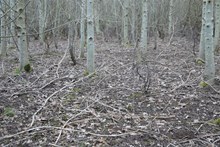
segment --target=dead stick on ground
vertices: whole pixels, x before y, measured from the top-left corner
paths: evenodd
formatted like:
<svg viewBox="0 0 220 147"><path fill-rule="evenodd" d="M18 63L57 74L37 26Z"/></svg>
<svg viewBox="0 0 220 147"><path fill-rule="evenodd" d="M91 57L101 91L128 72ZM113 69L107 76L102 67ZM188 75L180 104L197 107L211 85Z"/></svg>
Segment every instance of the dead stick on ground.
<svg viewBox="0 0 220 147"><path fill-rule="evenodd" d="M35 83L44 75L48 72L50 71L48 70L56 65L57 64L53 65L48 68L47 69L47 70L40 75L35 81L30 84L31 87L34 83Z"/></svg>
<svg viewBox="0 0 220 147"><path fill-rule="evenodd" d="M32 128L25 130L19 132L14 134L8 135L1 137L0 136L0 140L2 140L12 138L20 135L23 134L30 132L35 130L38 131L42 129L58 130L68 131L73 132L78 132L92 135L100 137L117 137L122 136L131 135L138 132L138 131L139 130L130 132L118 134L98 134L90 132L86 132L74 129L65 128L50 126L40 126L38 127Z"/></svg>
<svg viewBox="0 0 220 147"><path fill-rule="evenodd" d="M67 88L77 83L78 82L82 81L84 79L89 77L93 74L95 73L92 73L88 75L88 76L80 78L80 79L74 82L71 82L71 84L66 85L53 93L47 98L39 109L34 113L32 117L32 121L29 127L32 127L34 123L36 115L43 109L49 100L51 98L58 93L66 88Z"/></svg>
<svg viewBox="0 0 220 147"><path fill-rule="evenodd" d="M57 78L52 80L51 81L40 88L41 90L53 83L53 82L64 79L69 78L68 76L64 76L64 77Z"/></svg>
<svg viewBox="0 0 220 147"><path fill-rule="evenodd" d="M59 61L58 66L56 70L57 77L59 78L59 69L61 64L65 58L68 50L67 48L61 60Z"/></svg>

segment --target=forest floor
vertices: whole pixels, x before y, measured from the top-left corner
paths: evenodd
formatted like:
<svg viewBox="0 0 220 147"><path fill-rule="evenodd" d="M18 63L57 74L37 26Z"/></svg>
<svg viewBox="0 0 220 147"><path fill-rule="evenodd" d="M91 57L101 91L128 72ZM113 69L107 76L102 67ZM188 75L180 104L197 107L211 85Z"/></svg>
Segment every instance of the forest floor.
<svg viewBox="0 0 220 147"><path fill-rule="evenodd" d="M12 49L5 60L0 62L1 66L0 89L0 146L23 146L27 147L40 146L77 146L82 147L91 146L96 147L101 146L129 147L161 146L174 147L172 146L187 147L191 146L195 147L220 146L220 97L218 85L211 87L202 88L198 85L202 79L203 66L196 64L195 60L196 56L193 53L193 42L184 38L174 38L171 45L164 41L158 41L158 48L154 51L153 44L149 44L148 55L145 62L138 65L134 64L134 47L130 47L126 48L121 46L116 42L96 42L96 73L88 75L85 69L86 64L86 60L77 60L78 64L74 67L67 51L67 41L60 41L58 49L56 49L52 46L50 54L46 54L38 42L31 42L30 47L31 63L34 70L30 73L21 73L17 70L18 64L18 58L17 51ZM217 55L216 62L220 65L219 57ZM217 75L220 75L219 68L217 66Z"/></svg>

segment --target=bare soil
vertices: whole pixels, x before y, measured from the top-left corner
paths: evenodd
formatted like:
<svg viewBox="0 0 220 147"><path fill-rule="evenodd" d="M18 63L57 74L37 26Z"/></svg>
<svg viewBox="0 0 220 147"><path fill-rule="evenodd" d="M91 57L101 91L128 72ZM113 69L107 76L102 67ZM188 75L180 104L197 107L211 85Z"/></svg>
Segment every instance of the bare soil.
<svg viewBox="0 0 220 147"><path fill-rule="evenodd" d="M30 42L30 49L31 63L34 70L30 73L21 73L17 70L18 64L18 56L16 50L11 49L4 61L0 61L1 66L0 79L0 146L23 146L27 147L40 146L75 146L84 147L88 146L125 147L165 146L170 147L176 146L185 147L191 146L196 147L220 146L220 130L219 123L211 123L220 117L220 101L219 86L200 88L199 84L202 79L202 75L204 67L195 63L196 55L193 54L193 42L184 38L174 38L171 44L160 40L158 43L158 48L154 50L153 44L149 44L147 57L145 62L137 65L134 58L134 47L122 47L116 42L96 42L96 73L87 76L85 59L77 60L78 64L73 66L67 50L67 41L60 41L58 50L52 46L49 54L45 54L45 50L40 46L38 42ZM216 56L216 65L217 71L216 75L219 75L219 56ZM195 46L196 52L199 46Z"/></svg>

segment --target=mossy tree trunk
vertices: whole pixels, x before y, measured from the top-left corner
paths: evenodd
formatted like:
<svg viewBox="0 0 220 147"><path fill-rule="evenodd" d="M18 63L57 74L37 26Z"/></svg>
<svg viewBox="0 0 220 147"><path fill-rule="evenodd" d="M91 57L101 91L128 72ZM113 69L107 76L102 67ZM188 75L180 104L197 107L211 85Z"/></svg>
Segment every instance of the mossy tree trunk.
<svg viewBox="0 0 220 147"><path fill-rule="evenodd" d="M89 73L93 73L95 71L94 56L95 52L94 45L94 20L93 13L94 15L93 10L93 0L87 0L87 70Z"/></svg>
<svg viewBox="0 0 220 147"><path fill-rule="evenodd" d="M19 53L20 69L21 71L25 70L24 71L28 72L32 69L31 68L29 60L27 44L26 31L26 27L25 20L26 20L25 16L26 0L19 0L17 4L17 14L19 14L16 25L17 31L18 45Z"/></svg>
<svg viewBox="0 0 220 147"><path fill-rule="evenodd" d="M214 19L213 13L214 7L214 0L206 0L206 4L205 19L205 69L203 77L205 81L207 81L211 83L214 81L215 73L214 53L214 47L213 43L214 39L213 37L214 25L213 19Z"/></svg>

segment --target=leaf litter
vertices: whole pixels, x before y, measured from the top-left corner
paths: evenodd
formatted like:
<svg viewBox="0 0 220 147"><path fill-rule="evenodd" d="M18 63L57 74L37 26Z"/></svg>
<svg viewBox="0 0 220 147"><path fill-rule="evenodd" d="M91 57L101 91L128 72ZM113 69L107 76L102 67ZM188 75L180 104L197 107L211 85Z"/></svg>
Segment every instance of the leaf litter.
<svg viewBox="0 0 220 147"><path fill-rule="evenodd" d="M134 62L134 47L123 47L114 42L104 43L100 41L96 41L96 72L91 75L85 75L86 60L82 59L77 59L78 65L72 66L69 55L65 54L67 46L67 41L60 41L59 49L51 48L49 55L44 53L45 52L37 42L30 42L30 53L33 70L31 73L19 73L15 71L18 66L17 54L15 50L10 51L6 59L1 62L5 71L4 76L1 72L0 90L1 94L0 103L0 146L97 146L187 146L220 146L220 130L219 125L209 123L219 119L220 109L219 95L216 91L219 87L200 89L199 84L202 77L203 67L196 64L194 55L191 50L193 43L183 38L177 38L175 42L167 46L166 42L158 41L158 49L154 50L152 44L149 43L147 59L145 63L141 63L137 66ZM6 110L10 110L10 115L6 115ZM215 62L219 65L219 57Z"/></svg>

